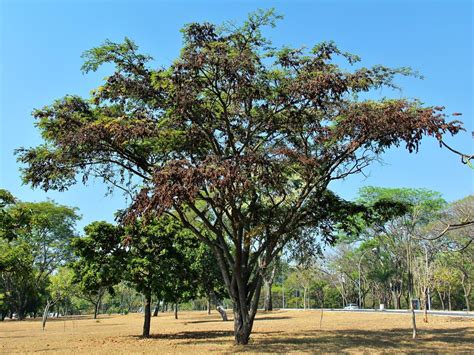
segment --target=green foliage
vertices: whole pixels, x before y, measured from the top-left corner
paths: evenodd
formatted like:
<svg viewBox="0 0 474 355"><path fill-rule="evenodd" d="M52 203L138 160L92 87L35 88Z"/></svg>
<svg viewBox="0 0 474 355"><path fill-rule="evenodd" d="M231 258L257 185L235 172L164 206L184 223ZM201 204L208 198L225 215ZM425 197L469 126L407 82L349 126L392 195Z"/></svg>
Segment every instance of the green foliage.
<svg viewBox="0 0 474 355"><path fill-rule="evenodd" d="M34 203L22 202L17 204L16 208L29 211L28 232L19 234L19 239L24 240L31 245L36 264L42 274L46 275L50 274L61 265L71 260L72 252L70 245L73 238L76 237L75 224L80 217L79 216L76 209L57 204L51 201Z"/></svg>
<svg viewBox="0 0 474 355"><path fill-rule="evenodd" d="M407 207L407 214L416 219L416 223L427 223L432 218L436 216L439 211L448 205L439 192L433 191L427 189L397 188L387 188L373 187L369 186L360 189L359 194L359 200L370 204L374 204L380 201L386 201L397 202Z"/></svg>
<svg viewBox="0 0 474 355"><path fill-rule="evenodd" d="M162 217L145 223L139 222L124 228L104 222L95 222L85 227L86 237L77 238L74 242L75 253L78 258L72 265L76 275L75 279L80 285L83 291L95 292L96 296L106 287L113 296L115 290L114 286L123 281L130 285L138 292L148 297L155 296L161 301L172 302L186 301L197 296L199 291L206 296L212 291L217 295L222 295L222 284L218 285L215 280L218 276L214 260L206 247L199 243L193 235L174 219L170 217Z"/></svg>
<svg viewBox="0 0 474 355"><path fill-rule="evenodd" d="M24 317L26 312L31 304L35 302L40 297L40 293L45 285L37 283L37 270L35 270L34 259L32 255L32 249L30 245L22 241L9 241L0 239L0 294L2 294L2 306L0 307L1 313L5 313L10 310L16 313L20 318Z"/></svg>
<svg viewBox="0 0 474 355"><path fill-rule="evenodd" d="M77 258L70 267L74 270L74 281L79 284L82 291L90 294L89 297L100 295L106 288L110 293L114 293L113 286L120 282L124 268L125 252L122 245L123 232L120 227L117 227L106 222L93 222L84 228L85 232L85 236L74 239L73 244L74 252Z"/></svg>
<svg viewBox="0 0 474 355"><path fill-rule="evenodd" d="M75 208L59 205L51 201L35 203L17 201L7 190L0 190L0 241L1 245L0 258L0 293L4 294L3 307L17 313L20 318L24 317L28 311L36 312L41 305L48 292L47 287L50 281L50 276L61 266L71 259L72 255L70 244L75 235L75 224L79 217Z"/></svg>
<svg viewBox="0 0 474 355"><path fill-rule="evenodd" d="M0 188L0 239L4 239L11 240L17 238L19 234L24 234L26 231L29 223L30 215L30 211L17 205L18 202L15 198L9 191Z"/></svg>
<svg viewBox="0 0 474 355"><path fill-rule="evenodd" d="M137 54L138 46L133 41L126 37L125 37L124 42L120 44L117 44L107 40L99 47L96 47L83 53L82 58L84 58L84 63L82 67L83 72L87 73L91 71L96 71L99 67L105 63L113 62L121 70L126 70L130 68L130 66L135 66L142 68L145 63L152 59L150 56Z"/></svg>
<svg viewBox="0 0 474 355"><path fill-rule="evenodd" d="M135 225L127 228L127 259L125 267L127 275L125 279L129 281L137 291L145 295L155 295L161 300L173 302L193 296L193 291L196 286L196 279L192 273L191 266L192 261L186 253L196 242L182 226L170 217L163 217L145 224L139 222Z"/></svg>

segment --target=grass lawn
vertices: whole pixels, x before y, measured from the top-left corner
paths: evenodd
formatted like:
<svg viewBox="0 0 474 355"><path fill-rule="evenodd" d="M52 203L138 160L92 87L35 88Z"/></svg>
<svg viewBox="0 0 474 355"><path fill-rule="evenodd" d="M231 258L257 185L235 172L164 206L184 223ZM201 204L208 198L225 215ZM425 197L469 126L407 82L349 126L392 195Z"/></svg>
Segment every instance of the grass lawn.
<svg viewBox="0 0 474 355"><path fill-rule="evenodd" d="M374 352L450 352L454 353L474 351L474 320L470 318L431 316L428 324L423 323L421 315L417 318L419 329L419 339L411 340L410 316L402 314L324 312L320 328L320 311L275 311L268 313L261 312L257 315L250 344L244 347L233 347L233 321L222 322L216 312L209 316L206 312L181 312L177 321L171 312L152 318L151 339L140 338L143 318L140 314L101 316L96 320L86 317L50 319L43 333L40 320L12 321L7 320L0 324L0 353L26 352L99 353L153 353L240 352Z"/></svg>

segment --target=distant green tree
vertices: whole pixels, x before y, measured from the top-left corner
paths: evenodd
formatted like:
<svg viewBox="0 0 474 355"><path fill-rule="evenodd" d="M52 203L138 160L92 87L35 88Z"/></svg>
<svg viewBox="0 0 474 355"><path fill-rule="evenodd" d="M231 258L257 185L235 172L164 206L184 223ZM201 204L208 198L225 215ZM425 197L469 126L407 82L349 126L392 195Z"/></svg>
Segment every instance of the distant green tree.
<svg viewBox="0 0 474 355"><path fill-rule="evenodd" d="M224 320L227 321L227 315L221 303L223 298L227 297L227 293L219 266L214 254L210 247L198 240L197 239L198 247L188 247L186 250L186 256L191 262L190 267L196 279L197 295L207 298L208 304L208 313L210 313L212 303L214 305Z"/></svg>
<svg viewBox="0 0 474 355"><path fill-rule="evenodd" d="M33 255L31 247L28 243L21 241L8 241L0 238L0 294L2 294L2 304L0 307L2 320L6 317L8 313L16 313L19 319L23 319L30 303L39 297L39 292L44 285L37 283Z"/></svg>
<svg viewBox="0 0 474 355"><path fill-rule="evenodd" d="M442 197L440 193L426 189L366 187L360 190L359 195L359 202L370 205L382 200L397 202L406 207L406 211L395 218L390 218L375 229L371 227L367 229L369 237L376 238L380 235L387 236L392 248L390 251L398 260L391 265L400 269L391 271L388 263L384 264L385 271L383 278L388 280L391 274L399 279L392 278L392 288L395 292L398 298L397 303L397 308L400 304L399 297L402 291L396 292L397 289L401 290L403 281L400 277L400 273L406 273L406 288L407 301L412 311L413 338L415 338L417 333L415 316L413 304L413 300L415 296L414 273L414 263L420 238L424 228L434 219L440 218L442 210L448 205Z"/></svg>
<svg viewBox="0 0 474 355"><path fill-rule="evenodd" d="M180 300L185 300L194 296L197 285L197 278L191 267L192 260L185 254L189 243L197 243L197 240L174 219L165 216L161 218L143 223L138 222L125 228L123 269L125 273L123 278L145 297L143 336L147 338L150 334L152 296L154 295L160 300L178 304Z"/></svg>
<svg viewBox="0 0 474 355"><path fill-rule="evenodd" d="M0 189L0 239L5 239L9 240L16 239L19 233L25 233L28 228L31 214L29 210L24 208L20 208L17 204L19 201L8 191L4 189Z"/></svg>
<svg viewBox="0 0 474 355"><path fill-rule="evenodd" d="M48 318L50 308L55 305L58 305L62 302L66 302L76 294L78 293L78 288L74 281L74 272L70 268L66 267L61 267L55 274L50 277L49 284L47 288L48 296L45 308L43 314L43 318L42 322L43 330L45 329L46 322ZM59 312L59 306L57 310Z"/></svg>
<svg viewBox="0 0 474 355"><path fill-rule="evenodd" d="M50 276L55 271L70 260L72 256L71 241L76 235L75 224L80 217L76 209L58 204L51 201L41 202L23 202L16 199L6 190L0 190L0 241L4 244L3 253L4 261L7 265L9 256L16 255L19 261L18 265L12 265L12 272L1 271L5 276L0 282L0 288L11 289L7 297L10 301L4 304L11 304L20 319L24 318L27 311L35 314L44 301L44 291ZM15 278L17 284L13 288L11 276ZM14 304L10 303L14 294L16 295ZM22 279L25 284L18 284ZM18 278L19 273L24 275Z"/></svg>
<svg viewBox="0 0 474 355"><path fill-rule="evenodd" d="M124 268L125 252L122 242L124 234L121 228L106 222L93 222L85 227L85 236L74 239L72 245L77 259L70 265L74 272L74 280L79 285L81 292L81 297L92 303L94 307L94 319L97 317L101 301L106 291L114 293L113 287L120 282L123 277Z"/></svg>
<svg viewBox="0 0 474 355"><path fill-rule="evenodd" d="M61 266L71 260L73 255L71 245L72 240L77 236L75 225L80 218L77 213L77 209L57 204L51 201L37 203L23 202L17 203L14 209L26 210L30 213L27 233L18 233L18 239L23 240L31 245L32 252L37 273L37 277L38 283L46 279L56 270Z"/></svg>

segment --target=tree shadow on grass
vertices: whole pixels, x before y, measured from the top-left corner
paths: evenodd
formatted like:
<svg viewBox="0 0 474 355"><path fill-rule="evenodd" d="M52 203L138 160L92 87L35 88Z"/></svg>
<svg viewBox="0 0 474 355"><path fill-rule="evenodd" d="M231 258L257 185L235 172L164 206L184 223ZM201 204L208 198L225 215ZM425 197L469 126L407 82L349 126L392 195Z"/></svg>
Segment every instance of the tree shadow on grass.
<svg viewBox="0 0 474 355"><path fill-rule="evenodd" d="M153 334L146 338L142 336L137 335L133 335L130 337L141 339L174 340L188 340L197 341L202 340L206 342L210 340L214 343L218 338L222 338L222 342L228 342L233 340L234 335L234 331L214 330L207 331L185 331L176 333L158 334ZM251 334L257 334L274 335L283 333L283 331L273 331L271 332L254 332Z"/></svg>
<svg viewBox="0 0 474 355"><path fill-rule="evenodd" d="M51 317L48 317L47 322L65 321L80 320L94 320L92 315L75 315L71 316ZM8 321L23 322L40 322L42 321L42 317L37 316L39 317L33 318L26 318L22 320L10 320ZM98 321L112 318L113 316L103 314L105 315L99 315L96 320L98 320Z"/></svg>
<svg viewBox="0 0 474 355"><path fill-rule="evenodd" d="M276 317L257 317L256 316L255 321L276 320L282 320L291 319L294 317L284 316L278 316Z"/></svg>
<svg viewBox="0 0 474 355"><path fill-rule="evenodd" d="M232 323L233 321L232 317L229 317L228 321L226 322L221 319L208 319L204 320L186 321L187 324L192 324L211 323L224 323L224 324L228 323ZM255 321L262 321L270 320L268 321L275 320L283 320L292 319L292 317L284 316L280 316L278 317L257 317L256 316Z"/></svg>
<svg viewBox="0 0 474 355"><path fill-rule="evenodd" d="M341 352L350 350L367 351L398 351L407 352L411 351L422 352L455 351L471 351L474 347L474 340L472 328L459 328L455 329L434 329L421 331L418 340L411 339L411 329L396 329L375 331L355 330L326 331L316 330L302 332L288 336L281 336L255 339L249 346L239 347L238 352L313 352L317 351L328 352Z"/></svg>
<svg viewBox="0 0 474 355"><path fill-rule="evenodd" d="M227 322L222 320L223 319L212 319L202 320L186 321L187 324L197 324L214 323L220 323L225 324L233 322L231 321L233 320L229 318L229 319Z"/></svg>
<svg viewBox="0 0 474 355"><path fill-rule="evenodd" d="M142 336L136 335L132 335L132 337L142 339L155 339L178 340L182 340L193 339L197 340L202 339L210 339L233 336L233 331L184 331L184 332L161 334L153 334L146 338Z"/></svg>

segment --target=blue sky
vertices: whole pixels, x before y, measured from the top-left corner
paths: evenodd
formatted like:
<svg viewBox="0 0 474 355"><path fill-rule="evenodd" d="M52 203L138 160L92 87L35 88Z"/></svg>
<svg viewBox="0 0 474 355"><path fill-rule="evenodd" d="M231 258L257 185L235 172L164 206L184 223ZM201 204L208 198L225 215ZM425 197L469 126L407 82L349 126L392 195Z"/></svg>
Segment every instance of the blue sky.
<svg viewBox="0 0 474 355"><path fill-rule="evenodd" d="M0 0L0 82L0 188L6 188L22 200L37 201L49 198L63 204L79 207L83 217L80 227L95 220L112 220L114 211L125 206L125 198L118 192L112 196L105 196L106 188L98 182L91 182L86 186L78 185L63 193L34 190L22 184L13 150L21 146L34 146L41 142L30 112L68 94L87 95L110 72L105 69L93 74L83 75L80 70L82 52L108 39L120 42L126 35L134 40L143 52L153 55L156 65L167 65L178 55L181 44L180 28L186 23L205 21L218 23L228 20L242 21L254 9L273 7L286 18L267 34L276 45L311 46L323 40L333 40L343 49L361 56L363 65L383 64L390 66L410 66L425 76L424 81L412 78L399 80L404 89L400 92L379 92L381 96L418 98L428 105L444 105L447 113L462 112L466 131L447 141L453 146L465 152L474 152L472 133L473 129L473 10L471 1L224 1L42 1ZM449 202L474 192L474 171L461 164L458 157L440 148L434 139L425 139L418 154L409 154L402 148L392 150L383 156L384 164L373 164L366 172L368 176L357 176L331 186L345 198L354 198L360 186L369 185L393 187L424 187L441 192Z"/></svg>

